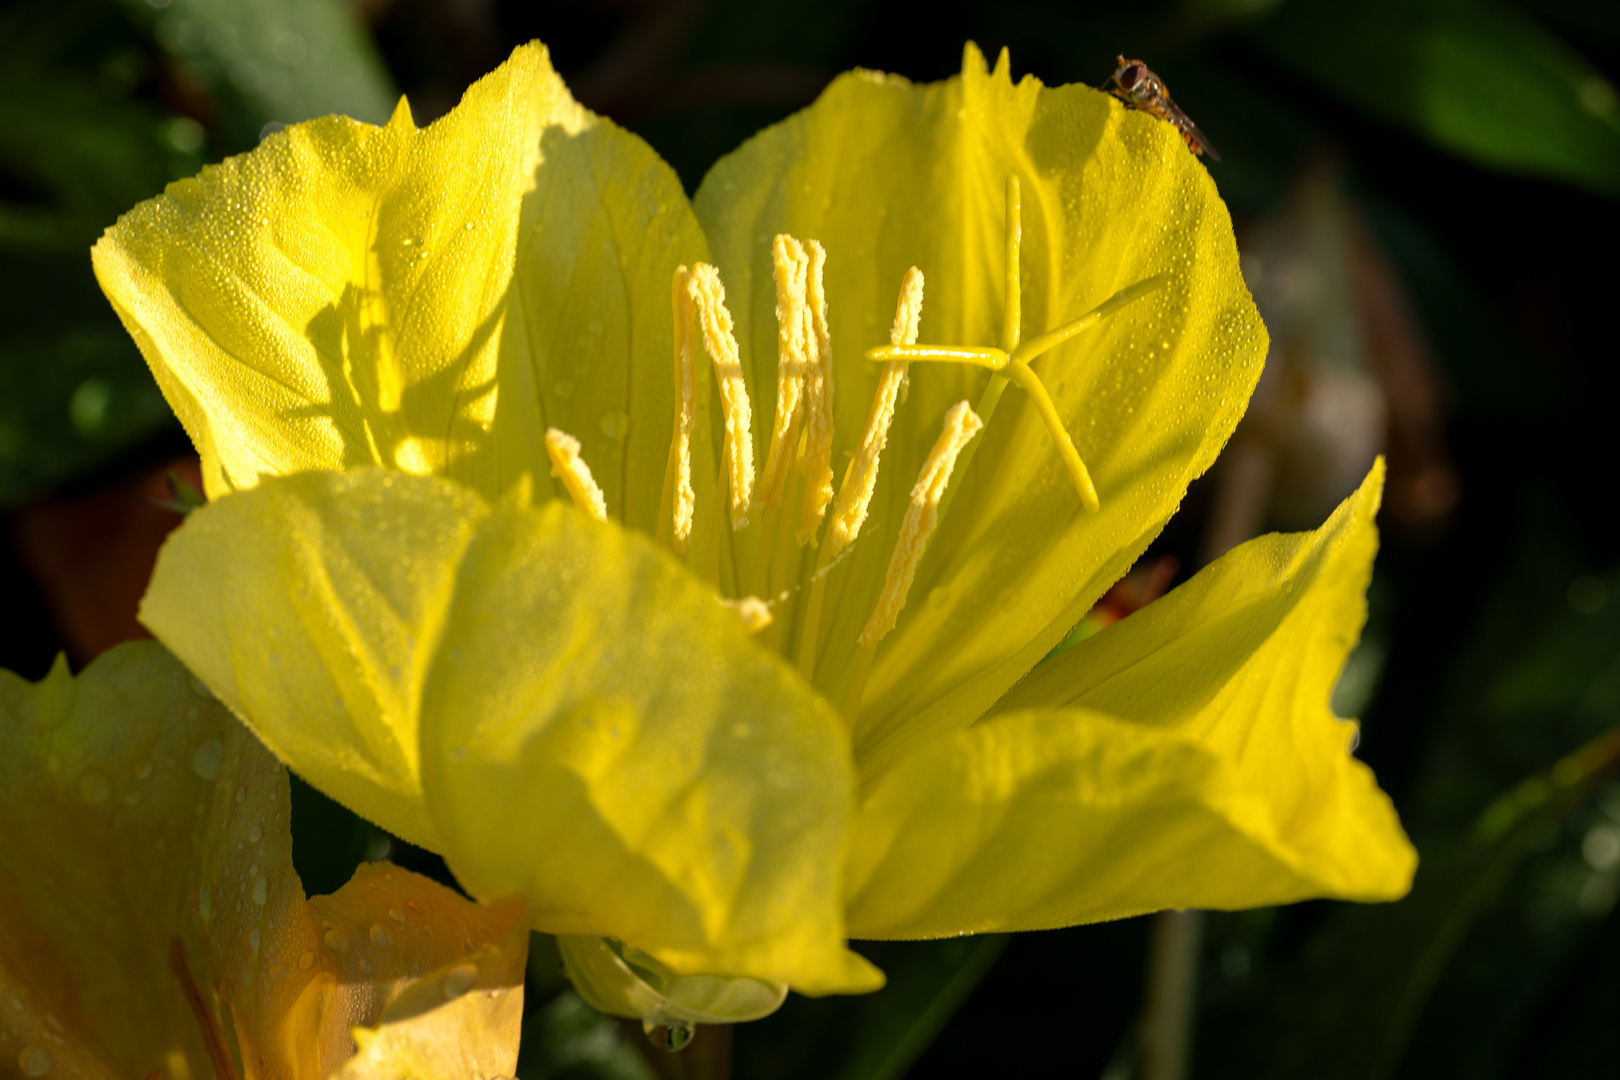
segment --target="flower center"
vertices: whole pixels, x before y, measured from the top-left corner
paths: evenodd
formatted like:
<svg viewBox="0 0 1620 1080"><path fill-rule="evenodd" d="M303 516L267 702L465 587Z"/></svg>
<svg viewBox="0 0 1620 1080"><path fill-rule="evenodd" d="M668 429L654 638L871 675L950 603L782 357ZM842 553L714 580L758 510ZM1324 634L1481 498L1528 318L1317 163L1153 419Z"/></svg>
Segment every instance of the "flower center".
<svg viewBox="0 0 1620 1080"><path fill-rule="evenodd" d="M776 406L764 465L756 492L752 410L719 270L708 264L676 268L672 283L675 400L673 433L660 506L659 538L700 575L737 598L722 599L763 643L795 657L806 678L816 682L821 619L829 577L857 540L868 515L888 431L912 362L974 363L994 373L975 410L964 400L951 407L913 489L880 592L857 640L858 650L842 672L820 672L823 691L843 700L846 722L853 725L875 650L901 612L930 537L948 508L951 476L958 463L966 470L977 446L973 437L988 423L1009 381L1031 398L1087 512L1100 509L1096 488L1041 380L1030 366L1033 360L1164 284L1161 277L1138 282L1069 323L1022 342L1019 267L1021 218L1018 180L1007 183L1005 309L1000 347L917 344L925 278L915 266L903 278L889 345L867 350L866 359L884 364L865 427L833 498L833 373L823 280L826 253L818 242L779 234L772 243L779 350ZM712 527L698 531L692 474L698 386L697 345L699 335L713 365L724 422L720 483L730 499L715 506ZM545 437L554 470L579 508L601 520L605 503L571 437L554 429ZM731 591L720 587L721 506L728 509L735 582ZM783 501L802 484L797 526ZM786 627L777 616L790 600L795 617ZM812 565L808 555L794 556L793 547L817 547ZM831 507L824 538L815 540Z"/></svg>

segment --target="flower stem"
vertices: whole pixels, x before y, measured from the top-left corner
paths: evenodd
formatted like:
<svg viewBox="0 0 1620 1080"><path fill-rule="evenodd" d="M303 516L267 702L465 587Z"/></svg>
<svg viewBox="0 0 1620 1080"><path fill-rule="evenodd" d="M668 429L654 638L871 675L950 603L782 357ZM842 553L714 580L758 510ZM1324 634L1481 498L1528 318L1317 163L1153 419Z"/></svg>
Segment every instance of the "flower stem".
<svg viewBox="0 0 1620 1080"><path fill-rule="evenodd" d="M1194 910L1166 910L1153 917L1143 1030L1143 1066L1140 1080L1186 1080L1192 1045L1192 1024L1196 994L1202 912Z"/></svg>

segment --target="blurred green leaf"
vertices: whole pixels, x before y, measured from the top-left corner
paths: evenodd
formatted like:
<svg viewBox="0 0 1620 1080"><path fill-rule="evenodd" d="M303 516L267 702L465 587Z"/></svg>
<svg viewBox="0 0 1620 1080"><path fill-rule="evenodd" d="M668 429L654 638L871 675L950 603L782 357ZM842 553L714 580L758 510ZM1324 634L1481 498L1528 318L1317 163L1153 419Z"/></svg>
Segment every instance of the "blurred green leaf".
<svg viewBox="0 0 1620 1080"><path fill-rule="evenodd" d="M523 1026L517 1080L655 1080L655 1074L630 1043L623 1024L590 1008L571 988L561 992L527 1018Z"/></svg>
<svg viewBox="0 0 1620 1080"><path fill-rule="evenodd" d="M385 122L398 96L370 40L348 5L334 0L119 0L123 7L150 30L159 46L181 63L188 76L208 90L221 109L221 121L235 143L249 147L261 137L267 125L292 123L331 113L340 113L373 123Z"/></svg>
<svg viewBox="0 0 1620 1080"><path fill-rule="evenodd" d="M1252 38L1275 62L1314 82L1351 105L1407 129L1445 149L1483 165L1511 172L1541 175L1609 195L1620 195L1620 101L1612 84L1565 43L1520 11L1484 0L1292 0L1253 30Z"/></svg>
<svg viewBox="0 0 1620 1080"><path fill-rule="evenodd" d="M736 1027L737 1061L748 1063L747 1075L771 1076L783 1080L896 1080L928 1048L1001 955L1009 939L1004 935L986 935L922 942L858 942L859 951L884 970L888 984L874 995L813 999L792 996L777 1015L762 1023Z"/></svg>
<svg viewBox="0 0 1620 1080"><path fill-rule="evenodd" d="M1212 1041L1221 1046L1212 1075L1359 1080L1434 1073L1401 1071L1415 1031L1442 1029L1482 1042L1481 1028L1497 1024L1476 1012L1462 1024L1431 1022L1430 1000L1463 946L1514 880L1568 820L1584 807L1620 767L1620 728L1598 737L1548 770L1524 781L1481 815L1471 838L1460 844L1427 844L1412 895L1396 905L1334 908L1333 917L1315 933L1298 970L1270 972L1256 981L1251 993L1206 1018L1206 1027L1248 1027L1247 1037L1225 1029ZM1522 965L1503 964L1498 941L1483 963L1499 982L1519 979L1526 1008L1544 987L1546 970L1529 979ZM1459 1066L1444 1075L1486 1075ZM1560 953L1567 953L1574 938L1566 932ZM1508 922L1523 927L1515 904ZM1500 1006L1503 986L1492 987ZM1499 1056L1489 1052L1478 1056L1489 1062Z"/></svg>

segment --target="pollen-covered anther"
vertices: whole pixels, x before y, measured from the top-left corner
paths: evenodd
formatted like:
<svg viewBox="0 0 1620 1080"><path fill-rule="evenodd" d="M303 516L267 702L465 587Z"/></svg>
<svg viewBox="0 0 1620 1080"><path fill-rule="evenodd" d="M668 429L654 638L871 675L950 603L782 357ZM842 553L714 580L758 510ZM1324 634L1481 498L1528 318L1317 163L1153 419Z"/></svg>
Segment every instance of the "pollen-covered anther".
<svg viewBox="0 0 1620 1080"><path fill-rule="evenodd" d="M604 494L596 483L588 466L580 456L580 444L577 439L557 428L548 428L544 437L545 446L551 462L551 476L560 478L576 508L598 521L607 521L607 509Z"/></svg>
<svg viewBox="0 0 1620 1080"><path fill-rule="evenodd" d="M724 466L730 488L730 521L733 531L745 529L751 516L754 474L751 426L751 408L733 330L733 319L724 302L725 292L717 267L699 262L692 268L687 287L688 295L694 303L705 346L713 361L724 417Z"/></svg>
<svg viewBox="0 0 1620 1080"><path fill-rule="evenodd" d="M965 399L947 411L942 432L925 461L912 491L909 505L886 573L884 586L874 610L857 640L864 647L874 646L890 631L904 606L919 563L938 521L938 508L947 488L958 454L984 425Z"/></svg>
<svg viewBox="0 0 1620 1080"><path fill-rule="evenodd" d="M908 360L894 360L885 363L862 437L840 487L828 533L829 556L835 557L857 538L865 519L876 484L881 454L885 446L899 391L909 366ZM913 346L917 339L923 298L924 278L918 267L911 267L904 276L890 337L892 346Z"/></svg>
<svg viewBox="0 0 1620 1080"><path fill-rule="evenodd" d="M813 333L808 310L808 284L809 258L802 243L788 234L775 236L772 250L777 300L776 315L778 326L778 380L776 410L765 467L761 477L759 501L773 507L780 502L788 477L797 443L797 433Z"/></svg>
<svg viewBox="0 0 1620 1080"><path fill-rule="evenodd" d="M736 614L746 631L751 634L768 627L773 622L773 615L769 606L764 600L753 596L748 596L733 600L721 598L719 602Z"/></svg>
<svg viewBox="0 0 1620 1080"><path fill-rule="evenodd" d="M814 239L804 241L808 262L805 314L810 324L806 342L812 353L805 368L803 473L805 486L800 523L795 539L801 545L812 543L833 495L832 459L834 424L833 398L834 388L833 365L823 279L826 254L820 243Z"/></svg>
<svg viewBox="0 0 1620 1080"><path fill-rule="evenodd" d="M672 305L674 324L674 368L675 406L670 467L673 472L672 519L672 547L676 554L685 554L692 534L695 505L695 494L692 483L692 437L697 411L697 375L695 353L695 306L689 291L690 272L684 264L674 271L672 286Z"/></svg>

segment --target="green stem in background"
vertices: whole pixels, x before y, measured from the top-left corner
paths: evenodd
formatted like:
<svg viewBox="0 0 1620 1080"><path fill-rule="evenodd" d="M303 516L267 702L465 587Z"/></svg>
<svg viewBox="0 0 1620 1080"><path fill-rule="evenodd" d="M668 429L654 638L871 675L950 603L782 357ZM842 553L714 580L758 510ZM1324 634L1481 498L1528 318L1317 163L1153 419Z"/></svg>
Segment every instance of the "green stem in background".
<svg viewBox="0 0 1620 1080"><path fill-rule="evenodd" d="M1186 1080L1192 1047L1192 1020L1195 1007L1202 913L1196 910L1162 911L1153 917L1142 1040L1143 1065L1140 1080Z"/></svg>

